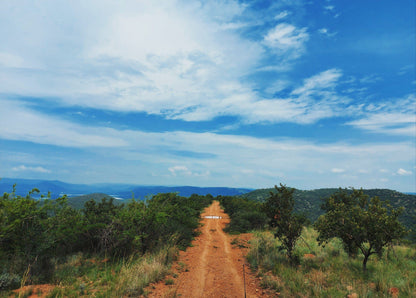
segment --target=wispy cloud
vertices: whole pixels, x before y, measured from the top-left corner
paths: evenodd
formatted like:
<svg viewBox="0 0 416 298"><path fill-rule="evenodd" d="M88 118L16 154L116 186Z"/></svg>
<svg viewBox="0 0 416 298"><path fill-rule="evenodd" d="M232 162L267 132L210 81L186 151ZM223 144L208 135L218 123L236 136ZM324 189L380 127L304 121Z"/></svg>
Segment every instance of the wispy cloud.
<svg viewBox="0 0 416 298"><path fill-rule="evenodd" d="M320 28L322 29L318 29L318 33L319 33L329 38L334 37L336 34L337 36L337 32L330 32L329 29L325 28Z"/></svg>
<svg viewBox="0 0 416 298"><path fill-rule="evenodd" d="M313 93L317 91L322 91L323 89L327 89L335 87L338 80L342 75L342 70L334 68L322 72L309 78L305 79L303 85L292 92L292 93L297 95L302 94L309 94Z"/></svg>
<svg viewBox="0 0 416 298"><path fill-rule="evenodd" d="M276 19L277 21L285 18L291 14L292 13L286 10L285 10L283 11L282 11L274 17L275 21Z"/></svg>
<svg viewBox="0 0 416 298"><path fill-rule="evenodd" d="M264 38L264 43L269 47L278 53L287 55L288 59L293 59L298 57L304 53L305 49L305 43L309 40L309 35L306 27L302 28L298 28L290 24L286 23L280 23L270 30Z"/></svg>
<svg viewBox="0 0 416 298"><path fill-rule="evenodd" d="M43 114L35 111L25 106L21 103L17 101L4 100L0 100L1 107L0 112L0 138L11 140L16 140L32 142L42 144L49 144L68 147L116 147L125 146L128 142L119 138L115 135L106 137L105 133L99 132L97 128L81 126L77 124L56 117ZM109 128L99 128L106 130L113 130Z"/></svg>
<svg viewBox="0 0 416 298"><path fill-rule="evenodd" d="M46 173L51 173L51 171L40 166L34 167L33 167L22 165L15 167L12 168L12 171L19 172L24 171L22 172L30 171L28 172Z"/></svg>
<svg viewBox="0 0 416 298"><path fill-rule="evenodd" d="M404 176L412 175L412 172L410 171L408 171L404 169L400 168L401 169L398 169L396 173L399 175Z"/></svg>
<svg viewBox="0 0 416 298"><path fill-rule="evenodd" d="M138 130L120 130L103 127L94 127L56 120L51 116L36 114L35 121L27 123L21 130L13 130L13 134L9 133L3 124L0 131L4 139L29 141L40 144L47 144L57 146L57 152L60 146L75 148L87 148L93 155L82 163L89 171L81 171L68 161L60 165L75 174L79 182L91 175L99 179L109 179L113 181L138 181L153 184L163 177L164 184L182 184L185 176L189 185L231 185L253 187L274 185L280 181L306 188L340 185L335 175L319 174L320 169L328 169L329 173L341 173L344 168L353 176L365 178L368 174L359 171L364 168L371 172L380 179L386 178L388 173L378 172L380 159L384 161L384 167L393 173L399 164L407 163L414 157L414 146L410 143L404 142L400 143L366 144L355 145L344 143L317 144L313 142L293 139L277 140L238 135L213 133L206 132L202 133L181 131L163 132L146 132ZM359 185L362 181L344 177L342 186ZM44 155L38 164L52 164L49 156ZM42 135L38 133L37 121L42 120ZM114 161L120 161L124 166L114 169ZM173 152L191 152L179 156ZM118 148L109 147L108 142L112 142ZM85 136L82 140L77 140L81 133ZM55 169L43 168L51 171L55 173ZM328 185L322 185L323 179ZM28 116L18 112L17 115ZM20 168L18 164L12 167ZM374 182L375 186L382 186ZM2 156L0 161L6 157Z"/></svg>
<svg viewBox="0 0 416 298"><path fill-rule="evenodd" d="M365 84L374 83L382 80L382 79L379 75L373 74L365 76L359 80L361 82L359 83Z"/></svg>
<svg viewBox="0 0 416 298"><path fill-rule="evenodd" d="M396 99L391 102L382 102L378 104L373 104L367 105L364 109L364 113L363 118L348 122L347 125L355 126L355 127L373 132L394 135L400 135L414 137L416 136L416 116L415 112L416 100L416 96L412 94L400 99Z"/></svg>
<svg viewBox="0 0 416 298"><path fill-rule="evenodd" d="M407 65L406 65L400 68L398 72L398 75L406 75L404 74L411 72L412 70L414 74L416 70L415 67L415 65L413 64L409 64Z"/></svg>
<svg viewBox="0 0 416 298"><path fill-rule="evenodd" d="M275 140L227 134L209 133L196 133L180 131L154 133L137 130L121 130L75 124L68 121L58 121L51 116L20 112L15 115L26 116L32 115L28 123L16 130L8 130L2 125L1 134L4 139L31 141L36 143L77 148L89 148L94 151L94 159L87 163L88 168L93 169L97 168L97 176L108 163L108 159L129 161L123 170L137 175L136 163L147 164L146 168L142 168L140 176L144 183L155 183L155 177L164 177L166 184L178 184L184 176L189 177L189 184L205 185L204 179L209 176L209 184L214 185L234 185L256 186L272 184L283 178L296 185L300 170L304 176L316 177L316 182L311 177L310 184L303 187L311 187L318 184L324 176L316 173L321 169L332 169L332 172L341 173L341 169L358 169L350 175L365 175L359 172L363 167L383 177L384 173L378 172L380 159L385 161L385 167L391 168L399 163L407 162L413 158L414 150L412 143L376 144L353 145L340 143L320 144L293 139ZM127 178L127 173L122 174L117 171L104 172L109 180L113 175L115 179ZM325 176L328 185L340 183L335 178ZM194 154L182 154L180 158L170 152L194 152ZM89 173L79 172L80 178ZM354 180L346 180L345 183L352 184ZM118 146L116 150L110 146ZM0 119L6 116L5 112ZM70 162L66 165L71 168ZM277 168L279 175L275 174ZM256 173L262 173L259 177ZM41 128L42 134L38 132Z"/></svg>
<svg viewBox="0 0 416 298"><path fill-rule="evenodd" d="M313 186L328 180L328 187L338 183L341 176L349 186L372 173L378 186L385 182L410 181L415 175L400 175L396 169L409 170L409 163L414 164L415 98L403 82L414 81L410 74L415 65L403 54L414 48L414 30L400 30L400 35L380 25L384 35L363 33L352 37L350 28L343 27L344 22L328 22L328 16L337 17L341 11L335 1L315 3L303 1L265 1L260 5L255 1L189 1L167 0L162 2L129 0L115 3L93 0L86 2L48 2L17 4L12 1L0 1L0 136L2 144L0 158L1 170L12 175L26 173L36 175L45 169L44 175L63 173L58 166L73 174L72 179L130 180L137 179L146 183L158 183L150 177L163 177L165 184L181 184L188 179L190 184L273 185L283 179L300 187L298 181L309 181ZM362 52L387 54L400 59L388 59L389 68L364 61ZM400 75L400 84L394 86L385 73ZM362 131L373 132L374 144L362 139ZM375 89L382 79L394 88ZM160 120L146 132L148 119ZM62 154L38 154L43 149ZM342 16L351 16L352 12L344 9ZM67 154L79 158L72 163ZM229 128L226 135L219 127ZM92 119L91 111L101 119ZM380 163L387 172L379 172ZM332 37L344 35L335 42ZM386 92L385 99L378 97Z"/></svg>

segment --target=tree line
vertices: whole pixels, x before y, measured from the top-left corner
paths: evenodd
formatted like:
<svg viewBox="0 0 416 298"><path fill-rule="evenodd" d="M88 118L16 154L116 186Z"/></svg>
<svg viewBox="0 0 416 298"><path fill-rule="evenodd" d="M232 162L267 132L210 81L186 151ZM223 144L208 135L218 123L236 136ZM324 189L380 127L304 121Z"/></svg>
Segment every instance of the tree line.
<svg viewBox="0 0 416 298"><path fill-rule="evenodd" d="M31 282L48 282L53 275L54 266L52 261L64 261L66 257L79 252L89 255L104 255L109 258L116 259L125 258L135 254L142 254L154 252L166 245L175 245L183 248L189 245L196 233L199 223L200 212L211 203L214 198L210 195L203 196L193 195L188 198L182 197L175 193L158 194L145 201L131 200L125 204L115 204L114 200L105 198L98 202L93 200L86 202L83 208L78 210L70 206L66 196L53 200L47 197L39 200L31 198L33 194L40 191L35 188L25 196L16 195L14 185L12 193L5 193L0 199L0 269L0 290L11 286L26 272Z"/></svg>
<svg viewBox="0 0 416 298"><path fill-rule="evenodd" d="M345 251L352 257L363 254L363 270L366 271L368 259L373 254L381 255L385 247L400 239L406 235L407 231L398 219L404 208L394 208L385 201L381 201L377 196L369 198L362 189L356 190L339 189L338 191L325 198L321 207L324 212L315 222L313 226L319 233L317 240L323 246L333 238L341 239ZM306 214L301 214L294 212L295 201L294 196L295 189L287 187L281 184L280 187L275 186L274 191L270 191L269 195L263 203L249 200L239 197L221 197L220 201L225 210L231 217L231 222L228 227L228 231L243 232L266 226L273 230L275 237L281 241L281 250L285 250L288 258L292 264L298 264L300 258L295 252L296 243L301 236L303 226L309 223Z"/></svg>

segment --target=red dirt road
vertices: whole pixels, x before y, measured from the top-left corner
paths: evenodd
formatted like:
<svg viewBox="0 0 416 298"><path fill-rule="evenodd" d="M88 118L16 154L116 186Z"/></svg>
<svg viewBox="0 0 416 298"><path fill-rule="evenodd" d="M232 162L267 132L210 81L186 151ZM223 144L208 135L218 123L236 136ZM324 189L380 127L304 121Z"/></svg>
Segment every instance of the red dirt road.
<svg viewBox="0 0 416 298"><path fill-rule="evenodd" d="M244 258L247 249L231 244L232 239L238 238L238 243L243 246L247 245L247 235L235 236L229 236L222 230L229 221L228 217L221 208L218 201L214 201L212 205L206 208L202 216L202 222L201 235L197 237L192 244L185 252L181 252L178 262L173 266L177 271L177 278L172 278L175 284L166 286L164 281L149 288L150 293L148 297L155 297L172 296L176 295L182 297L244 297L244 288L243 265L245 263L245 275L246 293L247 297L270 297L259 287L259 282L250 271ZM205 218L205 216L212 216L220 218Z"/></svg>

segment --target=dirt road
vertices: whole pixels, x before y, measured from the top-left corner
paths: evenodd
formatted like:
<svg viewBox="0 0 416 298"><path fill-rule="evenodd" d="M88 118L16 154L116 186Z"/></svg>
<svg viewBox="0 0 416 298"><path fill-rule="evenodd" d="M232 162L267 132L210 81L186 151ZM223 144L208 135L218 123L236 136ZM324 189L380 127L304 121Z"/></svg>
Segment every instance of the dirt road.
<svg viewBox="0 0 416 298"><path fill-rule="evenodd" d="M152 286L150 297L154 297L173 296L174 293L181 297L244 297L244 287L243 264L245 264L245 275L246 297L269 297L261 289L258 284L260 282L252 275L245 262L244 254L248 250L243 247L247 242L247 237L243 235L236 241L241 245L232 245L231 243L237 236L230 236L222 230L229 221L228 217L220 207L219 202L214 201L214 203L206 209L202 215L202 222L201 235L194 240L193 245L180 255L179 261L174 266L177 271L174 281L174 285L166 286L164 282Z"/></svg>

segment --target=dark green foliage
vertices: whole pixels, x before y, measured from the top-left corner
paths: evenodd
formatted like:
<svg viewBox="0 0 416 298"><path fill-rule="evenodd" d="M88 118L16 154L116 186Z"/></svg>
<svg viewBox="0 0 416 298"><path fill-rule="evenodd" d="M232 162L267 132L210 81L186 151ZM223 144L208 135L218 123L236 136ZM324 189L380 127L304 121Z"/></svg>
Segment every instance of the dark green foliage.
<svg viewBox="0 0 416 298"><path fill-rule="evenodd" d="M294 201L293 194L295 189L286 187L280 183L280 187L275 186L276 192L270 192L270 196L265 202L263 207L266 214L270 221L270 225L272 228L276 228L275 235L282 243L282 248L286 250L288 256L292 263L296 263L297 259L296 255L294 254L294 250L296 243L302 232L303 226L306 220L306 217L298 214L294 214Z"/></svg>
<svg viewBox="0 0 416 298"><path fill-rule="evenodd" d="M196 234L195 230L199 225L199 216L201 211L212 202L213 197L209 195L205 196L193 195L189 198L181 197L174 193L158 194L145 202L132 199L126 204L118 204L113 198L105 196L99 202L97 198L86 202L83 209L79 210L69 206L66 196L53 200L42 198L41 200L33 199L31 195L39 190L34 190L24 197L16 195L14 188L12 193L5 193L0 199L0 269L0 288L11 288L16 286L18 280L27 272L27 282L47 282L52 280L55 266L52 262L52 257L55 263L65 260L67 256L80 252L90 254L96 254L108 256L115 259L132 255L153 252L168 244L186 247Z"/></svg>
<svg viewBox="0 0 416 298"><path fill-rule="evenodd" d="M262 204L239 197L220 196L216 198L220 201L220 202L225 211L230 217L231 220L229 224L226 228L226 232L238 233L242 233L257 229L262 229L266 225L267 221L267 217L264 213L261 208Z"/></svg>
<svg viewBox="0 0 416 298"><path fill-rule="evenodd" d="M103 193L92 193L90 194L73 197L68 198L68 205L74 208L79 210L83 209L86 202L93 200L97 203L99 203L103 198L107 199L107 201L113 199L113 204L116 205L122 205L124 202L124 200L115 200L114 197L108 195Z"/></svg>
<svg viewBox="0 0 416 298"><path fill-rule="evenodd" d="M0 274L0 291L10 289L16 288L20 286L21 278L16 274L2 273L4 274Z"/></svg>
<svg viewBox="0 0 416 298"><path fill-rule="evenodd" d="M388 201L392 206L394 208L405 207L399 218L400 221L409 229L416 225L416 195L406 194L387 189L369 189L362 192L371 197L377 196L382 201ZM296 213L305 214L312 223L316 221L316 219L325 212L321 209L322 199L330 197L339 190L336 188L324 188L326 189L306 190L295 190L293 196L295 201L294 210ZM266 189L259 189L243 195L241 197L260 202L264 202L269 197L270 191L276 192L275 188L270 188ZM349 189L345 192L351 194L353 190Z"/></svg>
<svg viewBox="0 0 416 298"><path fill-rule="evenodd" d="M395 209L390 205L382 201L377 197L370 198L361 190L353 189L351 193L341 189L336 193L328 198L322 206L322 208L326 213L320 217L315 224L315 227L319 233L318 240L320 244L325 244L330 239L336 237L341 238L345 250L349 255L354 256L360 251L364 256L363 265L363 269L365 272L368 259L372 254L381 255L384 247L405 235L405 229L397 219L403 209Z"/></svg>
<svg viewBox="0 0 416 298"><path fill-rule="evenodd" d="M114 235L118 229L116 219L120 211L123 207L123 205L115 206L113 197L107 200L107 198L103 198L101 202L97 204L96 201L92 200L86 202L83 210L82 211L84 215L84 223L83 232L88 249L93 252L110 252L114 249L115 243Z"/></svg>
<svg viewBox="0 0 416 298"><path fill-rule="evenodd" d="M39 192L36 188L24 197L15 195L15 186L11 194L5 193L0 200L0 208L1 212L0 223L0 255L1 259L0 264L2 268L16 269L20 271L25 270L30 264L30 274L39 281L49 277L51 268L48 257L46 257L53 247L54 243L54 239L48 233L50 228L49 215L53 213L53 205L47 200L41 203L31 198L32 193Z"/></svg>

